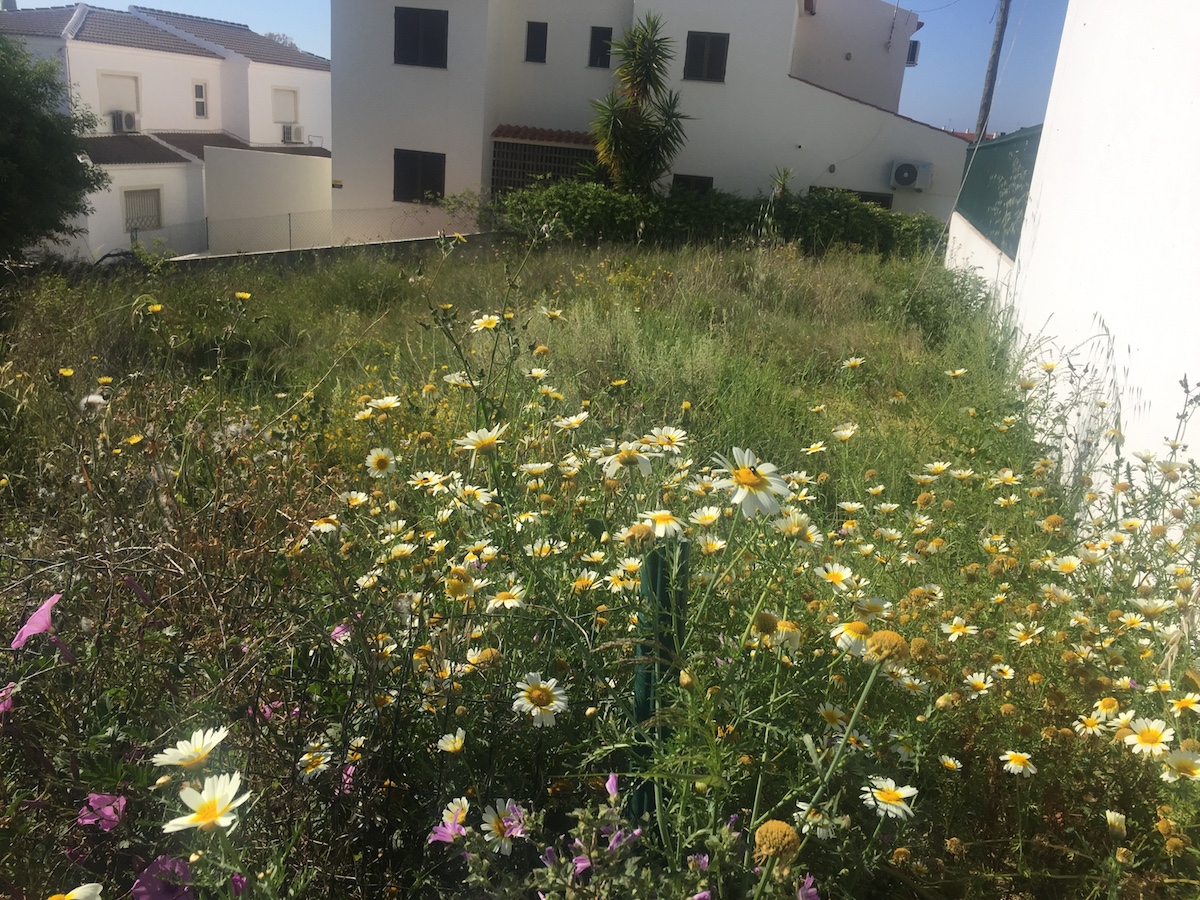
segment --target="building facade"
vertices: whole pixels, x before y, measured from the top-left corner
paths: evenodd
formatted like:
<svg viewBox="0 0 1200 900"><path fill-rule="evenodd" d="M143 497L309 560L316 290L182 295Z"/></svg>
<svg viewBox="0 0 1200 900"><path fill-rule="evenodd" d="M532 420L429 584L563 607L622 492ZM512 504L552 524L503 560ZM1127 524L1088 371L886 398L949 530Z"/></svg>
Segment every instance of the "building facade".
<svg viewBox="0 0 1200 900"><path fill-rule="evenodd" d="M567 173L590 155L591 102L612 90L614 62L607 43L649 12L660 16L675 49L669 85L680 93L688 142L675 161L673 179L690 188L712 187L747 194L769 190L775 173L790 169L792 189L841 186L897 209L949 216L960 181L966 144L954 136L897 114L905 69L919 55L917 15L882 0L752 0L739 4L710 0L415 0L411 7L378 0L332 0L333 87L335 208L359 209L418 202L429 195L508 188L540 173Z"/></svg>
<svg viewBox="0 0 1200 900"><path fill-rule="evenodd" d="M158 240L179 253L207 251L211 219L229 217L216 198L230 194L206 179L206 154L214 148L243 151L250 166L258 150L285 156L275 161L297 179L286 191L262 191L255 206L261 216L292 210L297 195L329 211L331 123L329 61L280 44L239 24L133 6L124 12L77 4L57 8L0 11L0 32L21 40L35 57L56 60L72 90L74 101L92 110L100 120L96 133L85 140L90 158L110 174L109 189L90 198L94 211L78 224L84 231L69 245L68 254L92 259L129 247L134 237L148 245ZM253 242L239 249L264 249ZM311 181L320 178L317 192Z"/></svg>

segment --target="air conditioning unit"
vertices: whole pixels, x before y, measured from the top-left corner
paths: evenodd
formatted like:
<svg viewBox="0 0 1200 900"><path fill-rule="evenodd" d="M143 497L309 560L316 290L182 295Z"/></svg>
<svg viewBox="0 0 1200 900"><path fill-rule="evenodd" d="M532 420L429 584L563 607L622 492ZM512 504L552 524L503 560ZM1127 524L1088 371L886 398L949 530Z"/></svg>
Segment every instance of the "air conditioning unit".
<svg viewBox="0 0 1200 900"><path fill-rule="evenodd" d="M284 124L282 127L282 142L289 143L301 144L305 142L304 130L303 126L296 124Z"/></svg>
<svg viewBox="0 0 1200 900"><path fill-rule="evenodd" d="M113 133L134 133L140 131L140 118L136 112L116 110L111 113L112 121L112 129Z"/></svg>
<svg viewBox="0 0 1200 900"><path fill-rule="evenodd" d="M918 65L921 42L917 40L909 40L908 49L906 60L906 67L914 67Z"/></svg>
<svg viewBox="0 0 1200 900"><path fill-rule="evenodd" d="M893 189L903 188L921 191L932 187L932 173L933 163L925 161L896 160L891 163L891 171L890 184Z"/></svg>

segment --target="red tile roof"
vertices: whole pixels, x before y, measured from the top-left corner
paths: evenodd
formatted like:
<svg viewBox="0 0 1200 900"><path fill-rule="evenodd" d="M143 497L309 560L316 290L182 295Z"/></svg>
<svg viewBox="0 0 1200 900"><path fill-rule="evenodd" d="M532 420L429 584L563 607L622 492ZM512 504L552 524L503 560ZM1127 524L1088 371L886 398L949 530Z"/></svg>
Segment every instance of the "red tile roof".
<svg viewBox="0 0 1200 900"><path fill-rule="evenodd" d="M187 163L188 159L176 151L157 142L147 135L139 134L125 134L121 135L85 137L82 140L89 158L97 165L147 164L170 163Z"/></svg>
<svg viewBox="0 0 1200 900"><path fill-rule="evenodd" d="M60 37L76 10L75 5L40 9L0 11L0 32L9 35L43 37Z"/></svg>
<svg viewBox="0 0 1200 900"><path fill-rule="evenodd" d="M248 26L236 23L137 6L132 9L207 42L229 49L255 62L330 72L330 61L310 53L288 47L250 30Z"/></svg>
<svg viewBox="0 0 1200 900"><path fill-rule="evenodd" d="M246 25L134 6L137 13L98 8L80 3L69 6L0 12L0 33L24 37L68 37L79 41L219 59L224 55L205 45L211 45L235 52L255 62L330 72L330 61L313 54L287 47L252 31ZM78 12L79 16L73 35L63 34Z"/></svg>
<svg viewBox="0 0 1200 900"><path fill-rule="evenodd" d="M500 125L492 132L492 137L497 139L527 141L528 142L564 144L589 147L594 147L594 141L589 133L585 132L539 128L528 126L506 125Z"/></svg>
<svg viewBox="0 0 1200 900"><path fill-rule="evenodd" d="M259 151L297 155L325 157L331 157L331 153L327 148L311 146L253 146L233 135L223 132L155 132L155 137L162 141L199 159L205 159L205 148L210 147Z"/></svg>
<svg viewBox="0 0 1200 900"><path fill-rule="evenodd" d="M80 26L73 35L73 39L86 42L137 48L178 54L221 59L220 55L195 43L149 23L129 13L89 7Z"/></svg>

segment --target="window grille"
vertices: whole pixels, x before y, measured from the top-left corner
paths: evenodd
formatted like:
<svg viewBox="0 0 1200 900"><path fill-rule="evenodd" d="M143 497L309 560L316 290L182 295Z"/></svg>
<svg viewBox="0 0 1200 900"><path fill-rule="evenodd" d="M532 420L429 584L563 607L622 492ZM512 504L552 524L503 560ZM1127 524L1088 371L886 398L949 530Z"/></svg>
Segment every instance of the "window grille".
<svg viewBox="0 0 1200 900"><path fill-rule="evenodd" d="M129 232L140 230L150 230L162 228L161 207L161 191L157 189L140 189L124 191L125 211L125 230Z"/></svg>

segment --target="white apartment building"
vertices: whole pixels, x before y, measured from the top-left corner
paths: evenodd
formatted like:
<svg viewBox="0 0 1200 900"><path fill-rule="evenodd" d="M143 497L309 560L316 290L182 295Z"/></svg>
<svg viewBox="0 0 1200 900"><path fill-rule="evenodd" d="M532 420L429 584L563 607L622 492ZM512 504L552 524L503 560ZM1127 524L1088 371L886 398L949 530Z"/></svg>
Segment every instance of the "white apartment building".
<svg viewBox="0 0 1200 900"><path fill-rule="evenodd" d="M132 234L148 246L158 239L177 252L254 250L281 244L277 224L265 220L285 213L329 212L330 200L331 115L329 61L275 42L239 24L134 6L119 12L79 2L66 7L0 10L0 32L21 40L35 57L57 60L77 102L99 116L97 134L85 139L89 156L111 176L110 188L89 198L95 210L80 224L84 231L69 247L72 255L96 259L113 250L129 249ZM243 219L263 218L257 226L247 226Z"/></svg>
<svg viewBox="0 0 1200 900"><path fill-rule="evenodd" d="M790 169L792 189L825 186L848 188L893 208L950 217L963 168L967 144L959 138L897 114L904 72L919 56L917 15L883 0L494 0L408 0L409 6L381 0L332 0L332 28L335 209L396 208L432 195L518 186L537 173L569 174L594 153L588 131L593 112L588 101L605 96L614 86L609 41L647 13L658 14L675 47L670 86L680 93L688 142L675 161L673 180L693 189L711 187L751 195L769 190L775 171Z"/></svg>

